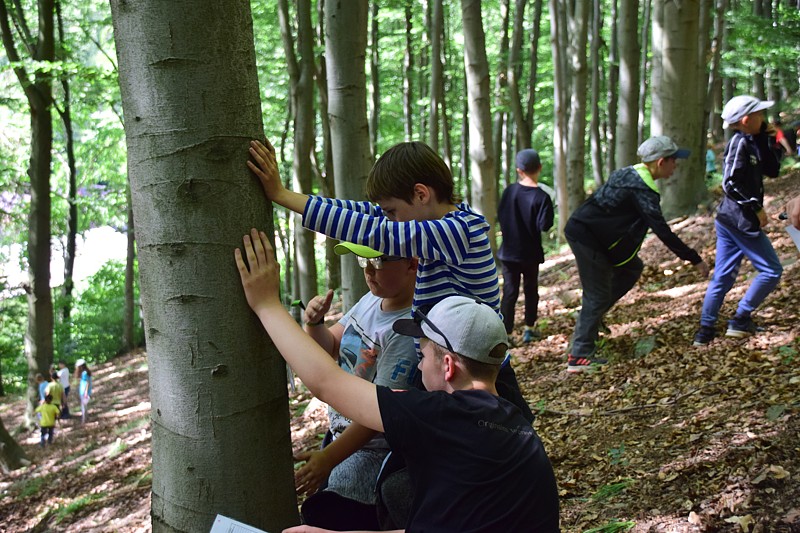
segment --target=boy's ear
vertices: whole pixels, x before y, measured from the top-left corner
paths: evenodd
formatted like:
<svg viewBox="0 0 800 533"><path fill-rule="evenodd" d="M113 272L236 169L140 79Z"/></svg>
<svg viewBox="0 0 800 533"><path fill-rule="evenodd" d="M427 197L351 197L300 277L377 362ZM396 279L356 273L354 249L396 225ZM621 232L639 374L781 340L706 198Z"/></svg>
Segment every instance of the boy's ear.
<svg viewBox="0 0 800 533"><path fill-rule="evenodd" d="M421 183L415 183L413 190L412 200L415 202L419 201L422 205L426 205L431 202L432 198L435 202L436 197L434 191L432 191L430 187Z"/></svg>

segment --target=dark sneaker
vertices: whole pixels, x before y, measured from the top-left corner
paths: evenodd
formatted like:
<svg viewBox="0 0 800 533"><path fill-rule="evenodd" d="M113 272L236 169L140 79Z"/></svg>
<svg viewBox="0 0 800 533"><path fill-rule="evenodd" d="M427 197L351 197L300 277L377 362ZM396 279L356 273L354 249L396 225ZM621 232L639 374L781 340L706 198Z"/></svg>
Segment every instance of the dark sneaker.
<svg viewBox="0 0 800 533"><path fill-rule="evenodd" d="M709 344L716 336L716 329L712 326L701 326L696 333L694 337L693 346L705 346Z"/></svg>
<svg viewBox="0 0 800 533"><path fill-rule="evenodd" d="M759 331L763 331L763 328L758 327L749 316L745 317L734 316L734 318L728 321L728 328L726 332L726 337L741 338L749 336Z"/></svg>
<svg viewBox="0 0 800 533"><path fill-rule="evenodd" d="M595 358L575 357L569 354L568 359L568 366L567 371L570 373L576 373L598 369L598 367L607 364L608 360L600 358Z"/></svg>
<svg viewBox="0 0 800 533"><path fill-rule="evenodd" d="M541 334L538 330L531 328L526 328L524 331L522 341L524 343L529 343L533 341L541 338Z"/></svg>

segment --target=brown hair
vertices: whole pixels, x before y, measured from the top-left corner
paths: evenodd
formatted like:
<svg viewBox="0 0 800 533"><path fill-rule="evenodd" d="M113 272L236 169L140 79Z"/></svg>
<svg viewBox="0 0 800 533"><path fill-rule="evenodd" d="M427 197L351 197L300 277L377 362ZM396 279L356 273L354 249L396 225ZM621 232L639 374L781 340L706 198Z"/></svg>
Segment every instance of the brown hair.
<svg viewBox="0 0 800 533"><path fill-rule="evenodd" d="M434 342L430 341L433 346L433 352L438 363L443 358L444 354L449 353L457 359L464 367L471 376L481 380L494 382L498 374L500 367L499 365L477 361L450 351ZM507 350L507 345L503 344L498 344L490 353L491 358L502 361Z"/></svg>
<svg viewBox="0 0 800 533"><path fill-rule="evenodd" d="M376 162L371 170L366 183L366 195L369 200L375 202L392 198L396 198L412 204L414 184L418 183L428 186L435 192L437 200L442 203L457 203L459 199L455 197L452 173L440 156L423 142L404 142L396 145L385 152Z"/></svg>

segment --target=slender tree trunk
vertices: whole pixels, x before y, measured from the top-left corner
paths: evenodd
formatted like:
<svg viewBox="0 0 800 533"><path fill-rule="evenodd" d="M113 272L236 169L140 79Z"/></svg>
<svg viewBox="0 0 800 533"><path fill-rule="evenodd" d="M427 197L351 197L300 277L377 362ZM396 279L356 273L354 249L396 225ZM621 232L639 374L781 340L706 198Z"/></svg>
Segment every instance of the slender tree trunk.
<svg viewBox="0 0 800 533"><path fill-rule="evenodd" d="M472 183L470 177L470 161L469 146L470 142L469 140L470 134L469 121L465 119L461 121L461 150L460 157L461 165L459 174L461 181L464 198L472 198ZM468 107L468 100L464 98L462 109L462 117L468 117L469 112ZM466 94L466 73L464 79L464 94Z"/></svg>
<svg viewBox="0 0 800 533"><path fill-rule="evenodd" d="M370 148L373 159L377 156L379 132L380 102L380 81L379 68L380 64L379 25L378 19L379 9L378 2L373 2L371 8L370 72L371 80L371 100L372 104L370 110L369 122L370 134Z"/></svg>
<svg viewBox="0 0 800 533"><path fill-rule="evenodd" d="M500 0L501 25L500 30L500 44L497 65L497 75L495 80L494 111L492 131L493 135L493 150L496 156L497 170L503 181L508 185L510 170L505 164L503 145L507 114L507 78L509 46L508 30L509 24L509 0Z"/></svg>
<svg viewBox="0 0 800 533"><path fill-rule="evenodd" d="M527 0L515 0L515 7L511 43L509 49L508 80L508 92L509 104L516 130L516 151L531 147L531 125L527 119L521 96L520 81L523 70L521 58L522 54L522 45L524 33L524 19ZM530 68L535 71L536 65L531 64Z"/></svg>
<svg viewBox="0 0 800 533"><path fill-rule="evenodd" d="M51 108L52 100L51 74L45 69L38 69L31 77L23 66L12 36L8 12L4 0L0 4L0 30L7 58L16 64L14 70L28 101L31 123L31 157L28 171L31 185L28 242L29 283L26 288L28 304L28 323L25 339L25 353L28 366L28 382L25 424L31 426L34 420L33 410L38 402L38 388L34 379L37 373L47 375L53 356L53 307L50 284L51 234L51 189L50 185L53 137ZM55 60L54 15L54 0L37 0L38 33L35 42L31 42L32 60L47 63ZM19 12L15 21L17 28L23 28L23 34L28 34L23 13Z"/></svg>
<svg viewBox="0 0 800 533"><path fill-rule="evenodd" d="M766 100L766 94L765 73L766 69L764 60L756 54L755 59L755 67L753 70L752 95L762 100ZM765 17L765 12L763 0L752 0L753 11L753 15L757 17ZM772 0L767 0L768 2Z"/></svg>
<svg viewBox="0 0 800 533"><path fill-rule="evenodd" d="M403 89L403 100L405 141L410 142L413 138L413 124L414 120L413 97L413 81L414 59L413 50L412 0L406 0L404 12L405 18L405 39Z"/></svg>
<svg viewBox="0 0 800 533"><path fill-rule="evenodd" d="M725 24L724 14L726 9L727 0L715 0L714 33L711 44L711 67L709 75L707 102L708 116L708 130L713 141L718 142L723 138L722 121L720 114L723 105L722 98L721 54Z"/></svg>
<svg viewBox="0 0 800 533"><path fill-rule="evenodd" d="M526 120L532 135L535 115L536 89L538 78L538 47L541 34L542 0L534 0L533 7L533 27L531 35L530 48L530 71L527 103Z"/></svg>
<svg viewBox="0 0 800 533"><path fill-rule="evenodd" d="M69 175L67 196L68 210L66 245L64 249L64 282L62 288L62 305L61 314L63 338L61 340L61 348L69 353L72 347L71 334L71 319L73 284L73 274L76 251L76 242L78 222L77 198L77 172L74 148L74 139L71 110L71 94L68 76L64 73L59 77L64 95L63 110L59 111L64 127L64 133ZM55 5L60 48L59 56L65 56L63 21L61 11L61 2L57 1Z"/></svg>
<svg viewBox="0 0 800 533"><path fill-rule="evenodd" d="M685 90L698 87L698 73L697 64L700 0L687 0L678 4L670 0L655 0L653 4L653 59L651 135L669 135L678 145L690 148L694 154L704 154L703 123L703 101L698 90ZM705 195L704 172L702 166L703 157L697 155L681 162L671 179L661 181L662 207L666 218L694 212Z"/></svg>
<svg viewBox="0 0 800 533"><path fill-rule="evenodd" d="M566 70L563 48L558 45L561 39L560 34L565 30L560 22L559 11L559 0L549 0L550 22L550 34L553 63L554 93L553 168L558 214L558 236L563 238L565 225L570 214L568 200L566 148L567 121L566 116L566 103L564 99L565 70Z"/></svg>
<svg viewBox="0 0 800 533"><path fill-rule="evenodd" d="M419 101L423 102L430 97L429 92L429 81L428 74L430 70L430 60L429 51L432 45L430 30L432 26L432 10L430 0L422 0L422 7L424 14L424 24L422 30L422 40L419 51L419 67L417 70L417 80L419 96ZM420 104L418 111L419 115L418 119L420 123L420 132L417 138L425 139L430 137L428 131L429 114L427 108L424 104Z"/></svg>
<svg viewBox="0 0 800 533"><path fill-rule="evenodd" d="M647 106L648 72L648 56L649 30L651 26L651 18L650 14L651 8L651 0L644 0L642 29L641 32L641 47L639 77L638 121L637 122L637 143L640 144L645 141L645 128L646 124L645 115L645 111Z"/></svg>
<svg viewBox="0 0 800 533"><path fill-rule="evenodd" d="M471 176L473 183L471 200L472 204L486 219L490 226L489 235L490 243L495 247L494 231L497 203L495 160L492 144L492 132L489 89L490 85L488 61L486 56L485 37L482 23L481 6L480 0L461 0L464 34L465 62L469 116L469 150L471 165Z"/></svg>
<svg viewBox="0 0 800 533"><path fill-rule="evenodd" d="M616 159L615 163L616 169L635 163L637 159L636 155L638 144L637 132L638 132L637 122L639 111L638 95L639 87L639 72L640 50L638 40L638 2L634 0L619 0L619 8L617 26L617 39L619 47L619 84L617 125L615 138L616 144L615 153Z"/></svg>
<svg viewBox="0 0 800 533"><path fill-rule="evenodd" d="M618 31L618 0L611 0L611 12L610 17L611 23L610 34L611 41L609 49L609 68L607 90L608 123L606 131L607 145L606 174L609 175L616 169L617 158L616 154L617 134L617 129L619 78L619 48L617 35Z"/></svg>
<svg viewBox="0 0 800 533"><path fill-rule="evenodd" d="M331 140L331 131L328 110L327 70L325 52L318 56L318 67L315 78L317 82L323 159L320 180L322 192L325 197L336 198ZM335 246L339 241L328 237L325 242L326 257L327 289L332 290L338 290L341 286L341 265L339 256L334 251ZM325 47L324 9L325 1L320 0L317 5L318 20L317 33L317 40L324 51Z"/></svg>
<svg viewBox="0 0 800 533"><path fill-rule="evenodd" d="M142 301L146 327L152 419L152 531L208 531L218 512L265 530L277 531L298 522L293 475L285 365L246 303L231 253L253 225L273 236L271 204L266 201L256 179L244 166L250 139L263 137L250 3L244 0L195 2L189 10L181 3L110 1L117 51L139 259Z"/></svg>
<svg viewBox="0 0 800 533"><path fill-rule="evenodd" d="M591 79L591 114L590 129L592 172L595 185L600 186L604 181L602 151L602 143L600 135L600 118L599 100L601 92L600 72L603 68L600 61L602 19L601 8L601 0L592 0L592 26L590 50L590 61L592 66Z"/></svg>
<svg viewBox="0 0 800 533"><path fill-rule="evenodd" d="M312 168L311 159L314 143L314 71L313 30L311 24L311 0L299 0L295 3L297 15L297 51L293 39L287 0L279 0L279 15L282 38L289 68L294 119L294 155L292 159L293 180L293 188L303 194L310 194L312 190ZM295 296L306 303L318 293L315 251L315 233L303 228L300 215L294 214L294 223L295 265L299 291Z"/></svg>
<svg viewBox="0 0 800 533"><path fill-rule="evenodd" d="M587 41L589 16L591 4L585 1L576 1L569 17L569 28L570 44L569 49L571 61L570 113L569 117L567 145L568 208L571 214L585 199L584 180L586 133L586 99L587 77L586 49Z"/></svg>
<svg viewBox="0 0 800 533"><path fill-rule="evenodd" d="M30 463L23 449L13 438L8 432L3 423L2 419L0 419L0 470L3 474L7 474L13 470L29 465Z"/></svg>
<svg viewBox="0 0 800 533"><path fill-rule="evenodd" d="M363 198L365 182L372 164L370 157L366 108L366 86L365 61L367 37L367 0L352 0L340 3L328 1L325 5L326 52L329 116L331 129L333 161L337 195L342 198L353 199ZM367 290L362 270L352 254L341 256L342 288L342 297L345 310L350 309Z"/></svg>
<svg viewBox="0 0 800 533"><path fill-rule="evenodd" d="M430 84L430 101L428 121L428 144L435 152L439 153L439 138L440 130L439 109L444 95L443 86L442 44L443 30L443 11L442 0L431 0L433 5L430 34L431 49L430 58L431 65Z"/></svg>

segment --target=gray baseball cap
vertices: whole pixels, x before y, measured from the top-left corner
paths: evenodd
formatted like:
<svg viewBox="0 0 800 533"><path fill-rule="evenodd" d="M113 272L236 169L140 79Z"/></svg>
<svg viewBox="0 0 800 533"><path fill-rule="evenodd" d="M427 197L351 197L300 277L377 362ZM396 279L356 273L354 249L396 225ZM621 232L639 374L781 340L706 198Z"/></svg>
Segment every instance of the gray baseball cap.
<svg viewBox="0 0 800 533"><path fill-rule="evenodd" d="M450 296L435 304L427 314L416 309L414 319L401 319L394 322L393 329L396 333L408 336L426 338L456 354L484 363L500 365L505 358L505 354L499 357L490 357L492 351L500 344L508 346L508 340L504 325L499 315L488 305L463 296Z"/></svg>
<svg viewBox="0 0 800 533"><path fill-rule="evenodd" d="M762 101L752 96L746 95L740 95L732 98L726 103L722 111L721 116L724 122L723 127L727 128L729 125L737 123L748 114L763 110L772 107L775 101Z"/></svg>
<svg viewBox="0 0 800 533"><path fill-rule="evenodd" d="M638 148L637 153L643 162L650 162L663 158L676 157L674 158L684 159L688 158L690 154L690 150L683 148L679 148L677 144L669 137L665 136L656 136L650 138L642 143Z"/></svg>

